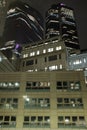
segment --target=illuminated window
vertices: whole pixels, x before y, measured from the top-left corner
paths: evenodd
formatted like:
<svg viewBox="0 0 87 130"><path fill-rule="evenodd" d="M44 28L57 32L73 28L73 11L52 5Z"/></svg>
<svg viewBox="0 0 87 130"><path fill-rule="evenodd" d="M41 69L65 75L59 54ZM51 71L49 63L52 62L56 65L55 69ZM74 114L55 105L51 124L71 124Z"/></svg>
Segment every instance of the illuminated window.
<svg viewBox="0 0 87 130"><path fill-rule="evenodd" d="M35 69L36 72L39 70Z"/></svg>
<svg viewBox="0 0 87 130"><path fill-rule="evenodd" d="M37 52L37 55L41 54L40 53L39 49Z"/></svg>
<svg viewBox="0 0 87 130"><path fill-rule="evenodd" d="M0 63L2 61L2 57L0 55Z"/></svg>
<svg viewBox="0 0 87 130"><path fill-rule="evenodd" d="M49 52L53 52L53 48L49 48L48 51Z"/></svg>
<svg viewBox="0 0 87 130"><path fill-rule="evenodd" d="M7 13L8 14L14 13L16 11L15 7L14 9L10 9Z"/></svg>
<svg viewBox="0 0 87 130"><path fill-rule="evenodd" d="M86 63L86 58L84 58L84 63Z"/></svg>
<svg viewBox="0 0 87 130"><path fill-rule="evenodd" d="M19 90L20 86L20 83L18 82L3 82L1 83L0 81L0 90L6 91L7 90L11 90L9 91L14 90L12 91L16 90Z"/></svg>
<svg viewBox="0 0 87 130"><path fill-rule="evenodd" d="M58 66L56 65L52 66L50 66L49 68L50 72L52 70L57 70L58 68Z"/></svg>
<svg viewBox="0 0 87 130"><path fill-rule="evenodd" d="M45 71L47 71L47 69L49 68L45 67Z"/></svg>
<svg viewBox="0 0 87 130"><path fill-rule="evenodd" d="M60 65L60 69L64 68L63 67L61 63Z"/></svg>
<svg viewBox="0 0 87 130"><path fill-rule="evenodd" d="M62 48L63 47L60 46L56 47L56 50L61 50Z"/></svg>
<svg viewBox="0 0 87 130"><path fill-rule="evenodd" d="M24 58L28 57L28 54L24 54L23 57Z"/></svg>
<svg viewBox="0 0 87 130"><path fill-rule="evenodd" d="M35 54L35 52L32 52L31 51L30 56L34 56Z"/></svg>
<svg viewBox="0 0 87 130"><path fill-rule="evenodd" d="M44 48L43 53L46 53L46 49L45 50Z"/></svg>

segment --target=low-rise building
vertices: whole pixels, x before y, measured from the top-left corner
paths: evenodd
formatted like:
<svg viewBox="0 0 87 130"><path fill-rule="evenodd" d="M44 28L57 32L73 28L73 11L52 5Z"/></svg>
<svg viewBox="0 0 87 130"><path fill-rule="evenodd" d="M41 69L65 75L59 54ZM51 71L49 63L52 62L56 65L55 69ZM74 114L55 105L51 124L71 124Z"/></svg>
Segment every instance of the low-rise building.
<svg viewBox="0 0 87 130"><path fill-rule="evenodd" d="M25 130L31 129L35 130L37 129L44 130L42 129L51 130L62 130L66 128L69 130L71 130L75 128L77 130L81 129L82 130L87 129L87 88L85 85L83 72L79 71L80 72L74 71L53 71L49 72L18 72L0 73L0 130L7 130L11 129L18 130L20 129Z"/></svg>
<svg viewBox="0 0 87 130"><path fill-rule="evenodd" d="M52 38L40 41L40 42L33 43L32 45L24 46L21 54L21 58L20 69L22 71L30 71L28 72L35 71L48 71L59 70L66 69L67 71L68 65L68 53L72 52L73 51L75 53L79 52L79 49L75 49L67 47L66 46L63 40L61 40L61 37L57 37L59 36Z"/></svg>

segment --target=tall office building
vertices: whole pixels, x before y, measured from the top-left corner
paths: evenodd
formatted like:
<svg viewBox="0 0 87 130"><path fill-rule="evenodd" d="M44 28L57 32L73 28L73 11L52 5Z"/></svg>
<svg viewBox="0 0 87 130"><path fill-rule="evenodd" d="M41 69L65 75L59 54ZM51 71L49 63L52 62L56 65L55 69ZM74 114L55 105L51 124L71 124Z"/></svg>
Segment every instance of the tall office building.
<svg viewBox="0 0 87 130"><path fill-rule="evenodd" d="M52 5L50 9L46 12L46 33L45 31L46 35L46 38L48 38L56 36L61 35L61 37L64 41L66 45L67 46L73 48L77 48L77 49L79 48L79 44L77 43L79 43L78 39L77 30L75 18L74 14L74 10L71 8L66 6L65 4L60 3L56 5Z"/></svg>
<svg viewBox="0 0 87 130"><path fill-rule="evenodd" d="M8 8L7 15L5 23L4 31L3 35L4 39L5 47L9 48L9 46L12 47L14 47L14 45L18 45L16 46L15 46L17 50L20 44L21 47L23 45L21 44L26 44L36 41L43 39L43 19L39 12L38 12L27 4L23 2L19 1L15 1L11 3L10 4Z"/></svg>
<svg viewBox="0 0 87 130"><path fill-rule="evenodd" d="M15 58L15 55L13 54L17 54L17 56L19 56L22 48L22 45L28 44L43 39L43 19L41 15L38 11L31 7L26 3L22 2L24 1L18 0L20 1L14 0L11 2L10 0L7 5L8 5L8 7L5 23L3 37L3 41L4 43L1 48L2 52L11 60Z"/></svg>
<svg viewBox="0 0 87 130"><path fill-rule="evenodd" d="M5 17L4 17L6 13L6 2L8 1L4 0L0 0L0 37L2 37L4 25L5 21Z"/></svg>

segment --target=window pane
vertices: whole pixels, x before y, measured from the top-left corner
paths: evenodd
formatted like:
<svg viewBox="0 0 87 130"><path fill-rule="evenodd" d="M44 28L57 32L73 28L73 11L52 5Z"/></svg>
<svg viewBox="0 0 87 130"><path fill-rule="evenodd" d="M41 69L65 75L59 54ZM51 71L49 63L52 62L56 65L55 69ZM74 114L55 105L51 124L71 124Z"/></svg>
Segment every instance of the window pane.
<svg viewBox="0 0 87 130"><path fill-rule="evenodd" d="M10 117L9 116L5 116L4 121L9 121L10 119Z"/></svg>
<svg viewBox="0 0 87 130"><path fill-rule="evenodd" d="M62 86L62 82L58 81L57 84L57 86Z"/></svg>
<svg viewBox="0 0 87 130"><path fill-rule="evenodd" d="M12 116L11 119L11 121L16 121L16 117L14 116Z"/></svg>
<svg viewBox="0 0 87 130"><path fill-rule="evenodd" d="M43 119L42 115L41 117L40 115L38 118L38 121L42 121Z"/></svg>
<svg viewBox="0 0 87 130"><path fill-rule="evenodd" d="M75 116L73 116L72 119L73 123L75 121L77 121L77 117Z"/></svg>
<svg viewBox="0 0 87 130"><path fill-rule="evenodd" d="M58 98L57 101L58 103L62 103L63 101L63 99L62 98Z"/></svg>
<svg viewBox="0 0 87 130"><path fill-rule="evenodd" d="M18 99L16 98L14 98L13 101L13 103L18 103Z"/></svg>
<svg viewBox="0 0 87 130"><path fill-rule="evenodd" d="M36 119L35 115L34 117L33 115L31 118L31 121L35 121Z"/></svg>
<svg viewBox="0 0 87 130"><path fill-rule="evenodd" d="M45 121L49 121L50 120L49 116L48 116L44 117L44 119Z"/></svg>
<svg viewBox="0 0 87 130"><path fill-rule="evenodd" d="M25 116L24 119L24 121L29 121L29 116Z"/></svg>
<svg viewBox="0 0 87 130"><path fill-rule="evenodd" d="M63 119L64 121L63 116L59 116L58 119L58 121L63 121Z"/></svg>
<svg viewBox="0 0 87 130"><path fill-rule="evenodd" d="M0 121L4 120L3 119L3 116L0 116Z"/></svg>

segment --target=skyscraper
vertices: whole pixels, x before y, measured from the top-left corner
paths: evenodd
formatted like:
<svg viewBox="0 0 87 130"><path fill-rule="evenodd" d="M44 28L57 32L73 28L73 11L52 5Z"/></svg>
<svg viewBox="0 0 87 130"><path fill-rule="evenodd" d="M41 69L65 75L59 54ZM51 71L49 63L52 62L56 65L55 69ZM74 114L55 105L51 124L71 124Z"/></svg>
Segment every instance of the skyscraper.
<svg viewBox="0 0 87 130"><path fill-rule="evenodd" d="M60 35L61 37L64 41L66 46L73 48L77 48L78 50L79 46L78 42L79 44L78 37L76 23L74 15L74 10L71 8L66 6L65 4L60 3L56 5L52 5L50 9L48 9L48 11L46 13L46 38L48 38Z"/></svg>
<svg viewBox="0 0 87 130"><path fill-rule="evenodd" d="M1 48L2 52L10 59L12 59L12 58L15 52L18 55L20 55L21 49L23 45L28 44L33 42L38 41L43 39L43 19L41 15L38 11L31 7L26 3L20 0L19 1L15 0L11 1L13 2L10 1L7 3L8 7L5 23L4 27L3 40L3 44Z"/></svg>
<svg viewBox="0 0 87 130"><path fill-rule="evenodd" d="M7 14L4 30L3 36L4 36L5 47L9 45L11 44L9 43L13 43L12 45L13 47L13 44L17 44L18 46L18 44L23 45L21 44L26 44L36 41L43 39L43 19L39 12L34 9L27 4L23 2L19 1L15 1L11 3L10 3L7 13Z"/></svg>
<svg viewBox="0 0 87 130"><path fill-rule="evenodd" d="M2 16L5 16L6 10L6 0L0 0L0 38L2 36L3 32L4 25L5 19L6 18Z"/></svg>

